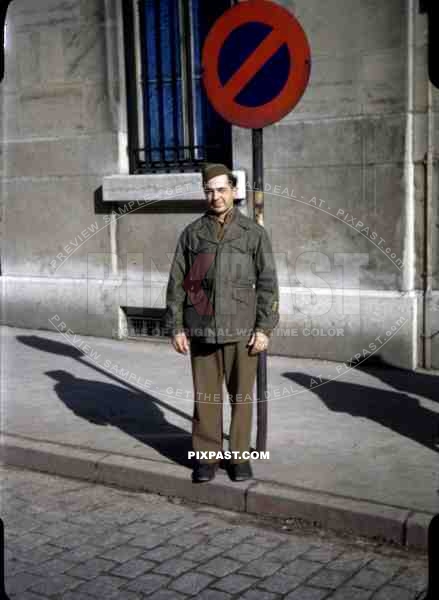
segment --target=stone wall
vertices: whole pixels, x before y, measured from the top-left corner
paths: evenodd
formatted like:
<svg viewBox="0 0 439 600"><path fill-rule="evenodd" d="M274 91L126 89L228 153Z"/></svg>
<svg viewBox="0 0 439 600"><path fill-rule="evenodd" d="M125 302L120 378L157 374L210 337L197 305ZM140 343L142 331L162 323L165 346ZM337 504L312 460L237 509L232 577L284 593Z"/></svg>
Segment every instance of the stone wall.
<svg viewBox="0 0 439 600"><path fill-rule="evenodd" d="M2 251L5 301L3 318L7 323L32 327L51 328L48 320L55 312L64 315L72 328L87 333L108 334L112 327L106 322L114 318L114 303L103 297L106 309L103 315L89 315L87 309L88 287L95 288L102 277L101 256L95 261L95 253L110 253L110 236L102 215L95 214L94 197L102 182L102 176L118 171L118 123L111 111L110 100L112 90L119 90L118 80L109 82L107 65L110 49L106 47L106 30L115 28L114 15L105 14L103 2L96 0L46 0L42 1L14 0L9 9L7 23L6 76L0 87L2 106L2 194L5 205L5 229Z"/></svg>

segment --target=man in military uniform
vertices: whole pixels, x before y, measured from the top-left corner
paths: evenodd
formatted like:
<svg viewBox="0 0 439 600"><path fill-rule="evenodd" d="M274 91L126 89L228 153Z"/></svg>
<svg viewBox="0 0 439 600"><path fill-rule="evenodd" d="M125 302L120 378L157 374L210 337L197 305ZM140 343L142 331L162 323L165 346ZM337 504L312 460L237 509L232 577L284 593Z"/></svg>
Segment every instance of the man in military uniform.
<svg viewBox="0 0 439 600"><path fill-rule="evenodd" d="M208 209L201 217L187 226L180 235L171 268L167 290L167 308L168 324L172 332L172 344L176 351L183 354L190 352L194 391L194 409L192 435L193 451L221 453L223 433L222 418L223 382L225 378L228 395L231 403L231 418L229 450L231 454L229 473L233 481L242 481L252 477L250 462L241 455L250 449L252 414L252 395L257 366L258 353L267 349L271 332L279 320L278 306L279 292L275 266L269 237L264 228L242 214L234 204L236 196L236 178L226 166L221 164L209 164L202 170ZM193 482L200 482L212 480L219 463L217 457L197 460L193 472Z"/></svg>

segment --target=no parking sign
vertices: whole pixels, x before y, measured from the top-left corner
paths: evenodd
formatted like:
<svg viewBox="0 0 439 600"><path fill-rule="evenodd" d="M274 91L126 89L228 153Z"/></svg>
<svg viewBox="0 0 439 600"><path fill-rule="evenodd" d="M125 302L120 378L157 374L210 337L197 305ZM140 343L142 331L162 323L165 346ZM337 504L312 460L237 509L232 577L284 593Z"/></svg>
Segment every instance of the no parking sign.
<svg viewBox="0 0 439 600"><path fill-rule="evenodd" d="M269 0L249 0L239 3L227 11L217 20L207 36L203 49L202 61L203 67L203 80L208 97L215 110L228 122L247 128L261 128L277 121L291 111L300 99L308 83L310 72L310 49L307 38L299 22L288 10Z"/></svg>

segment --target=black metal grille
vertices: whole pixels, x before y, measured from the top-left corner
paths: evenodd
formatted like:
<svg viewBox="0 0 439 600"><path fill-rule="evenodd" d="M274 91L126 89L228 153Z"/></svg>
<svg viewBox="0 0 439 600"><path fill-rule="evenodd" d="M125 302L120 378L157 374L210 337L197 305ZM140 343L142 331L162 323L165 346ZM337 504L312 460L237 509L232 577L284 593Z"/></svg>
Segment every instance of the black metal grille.
<svg viewBox="0 0 439 600"><path fill-rule="evenodd" d="M217 159L210 158L214 152L218 155L221 147L220 145L214 145L212 146L168 146L150 147L133 149L135 166L134 173L161 172L188 172L199 171L204 163L208 160L215 162L229 162L221 156ZM159 153L161 158L154 160L152 157L153 153ZM203 158L195 158L195 153L197 153Z"/></svg>
<svg viewBox="0 0 439 600"><path fill-rule="evenodd" d="M127 337L140 338L152 338L161 339L168 338L170 335L169 329L165 325L164 318L166 310L164 309L132 308L128 307L123 307L127 317Z"/></svg>

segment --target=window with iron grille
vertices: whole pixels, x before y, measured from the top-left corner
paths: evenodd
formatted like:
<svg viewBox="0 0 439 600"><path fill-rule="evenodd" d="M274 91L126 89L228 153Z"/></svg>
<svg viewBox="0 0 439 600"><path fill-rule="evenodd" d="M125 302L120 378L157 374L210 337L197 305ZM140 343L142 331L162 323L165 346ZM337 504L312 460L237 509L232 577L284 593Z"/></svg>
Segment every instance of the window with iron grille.
<svg viewBox="0 0 439 600"><path fill-rule="evenodd" d="M204 90L201 77L201 53L205 37L215 21L234 2L226 0L123 0L124 29L128 114L128 138L130 171L134 173L165 172L198 170L203 162L224 162L231 165L231 128L211 107Z"/></svg>

